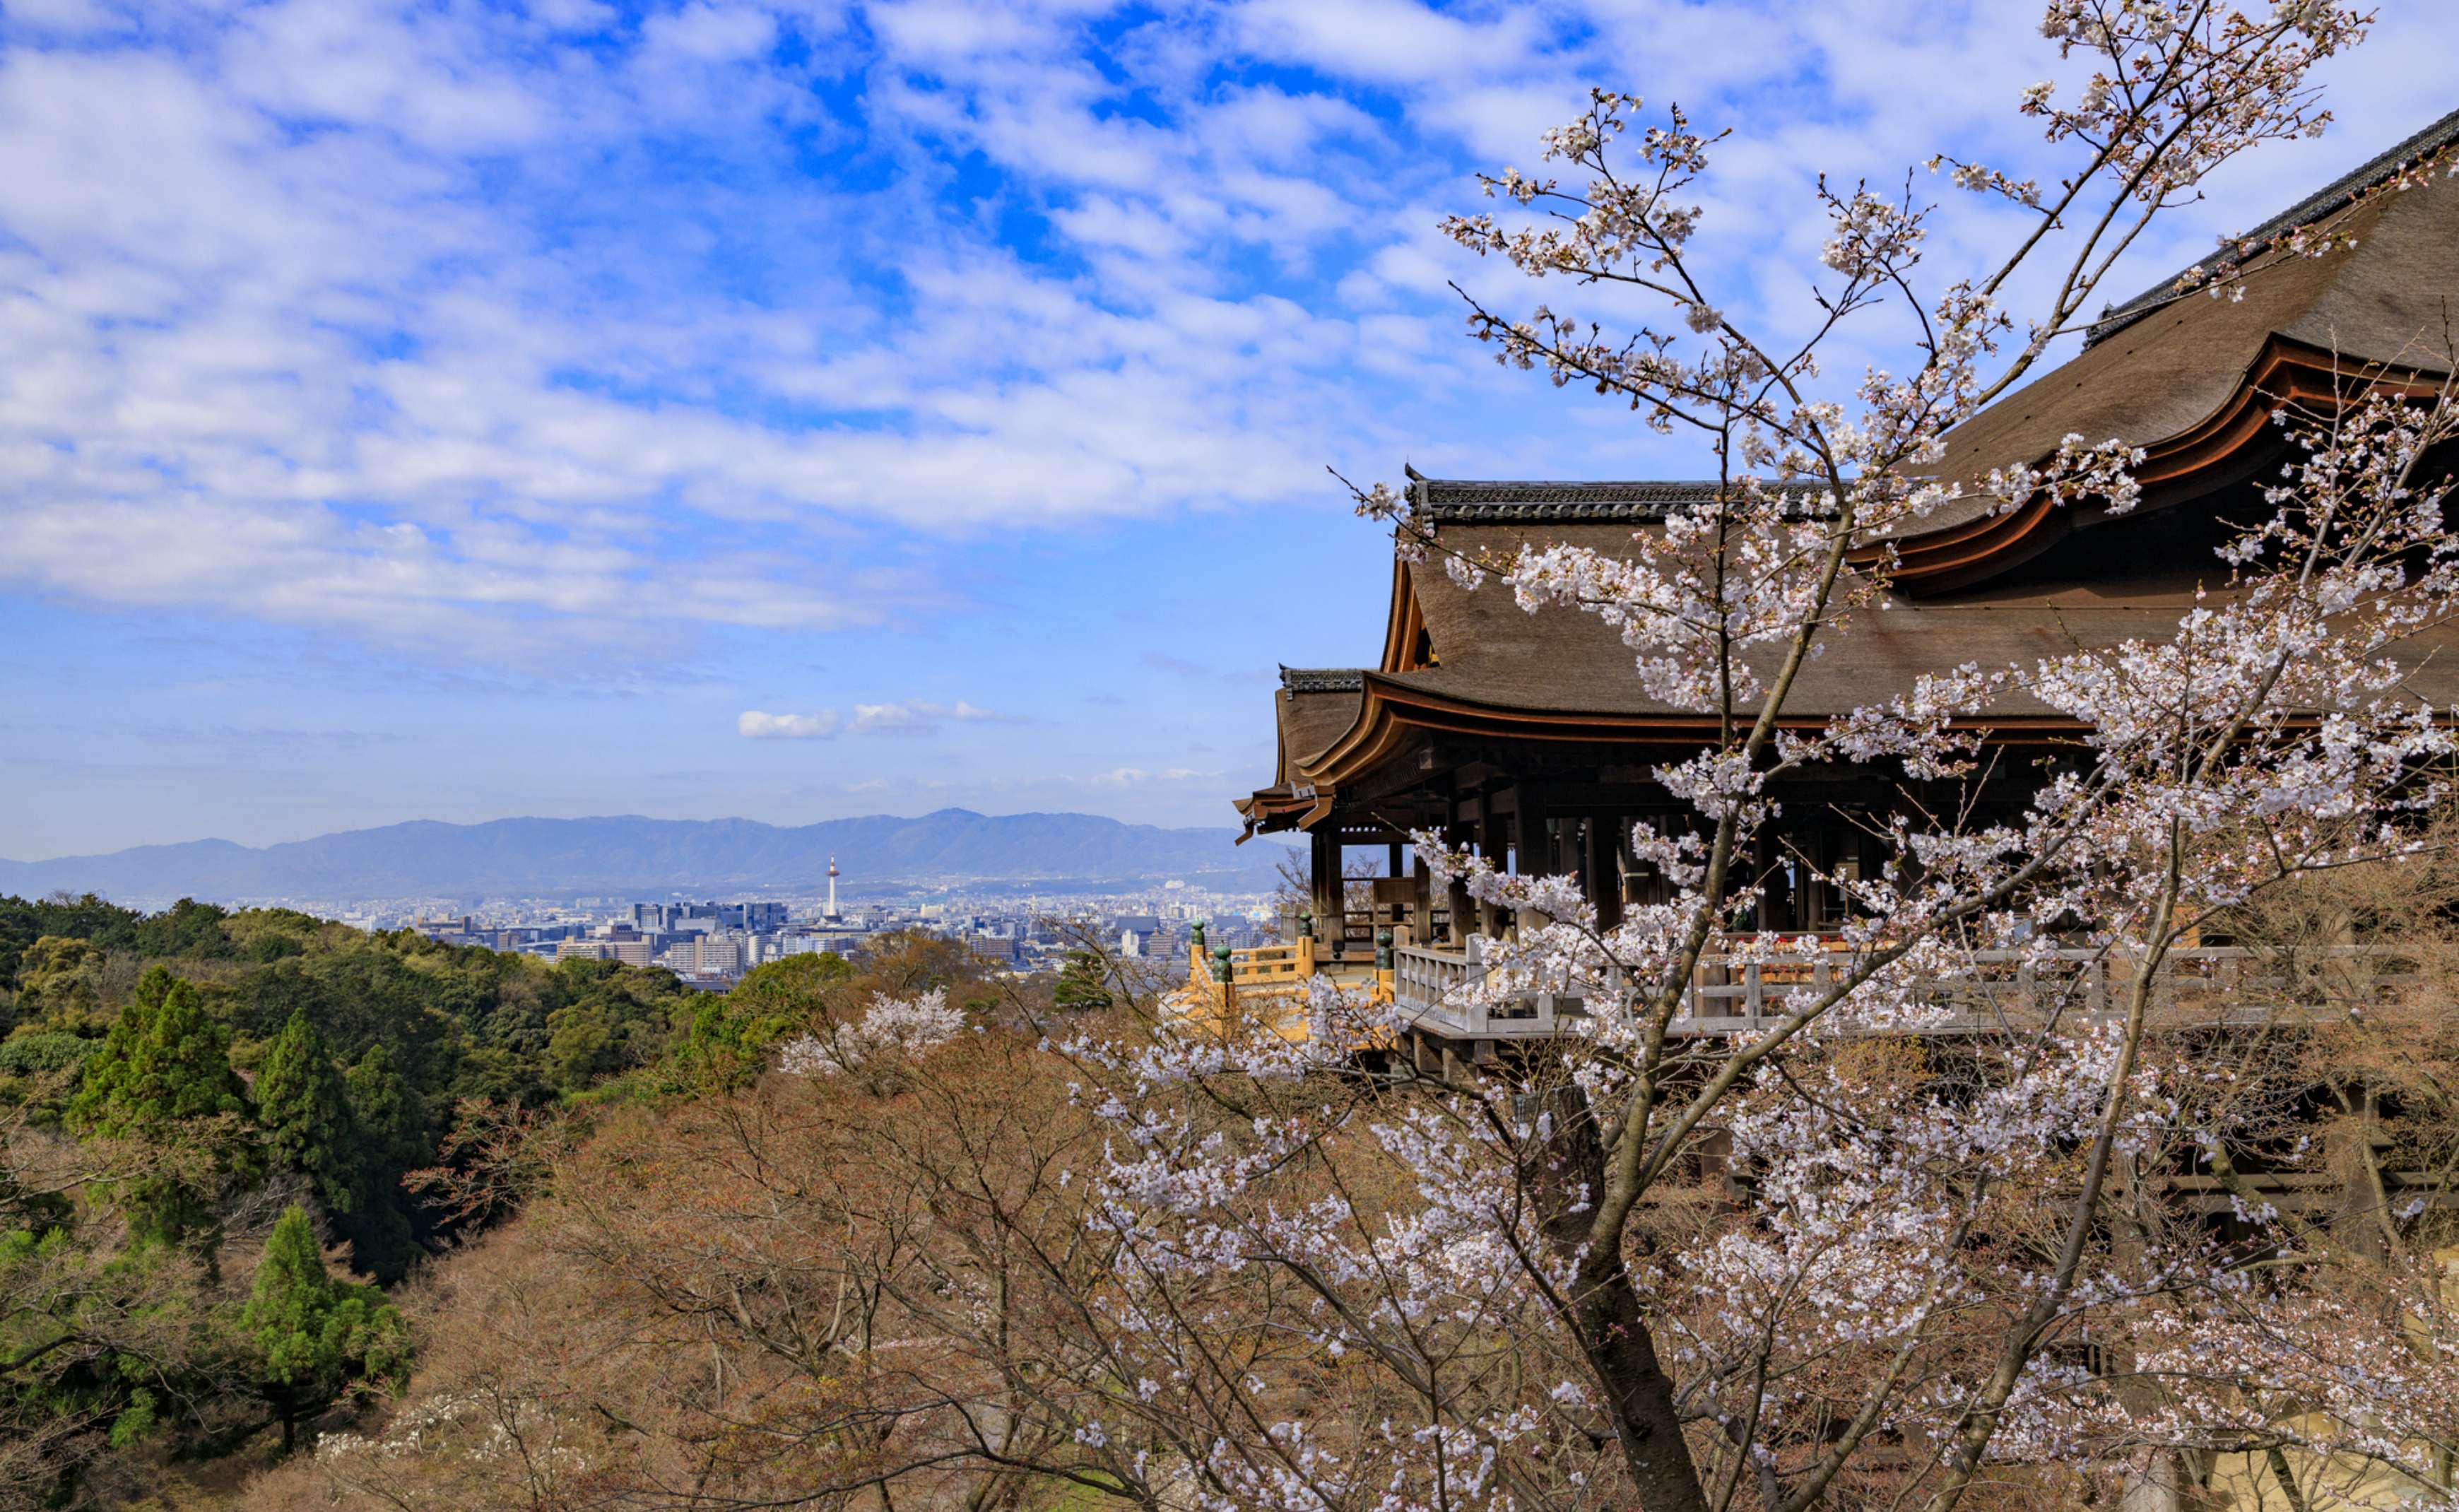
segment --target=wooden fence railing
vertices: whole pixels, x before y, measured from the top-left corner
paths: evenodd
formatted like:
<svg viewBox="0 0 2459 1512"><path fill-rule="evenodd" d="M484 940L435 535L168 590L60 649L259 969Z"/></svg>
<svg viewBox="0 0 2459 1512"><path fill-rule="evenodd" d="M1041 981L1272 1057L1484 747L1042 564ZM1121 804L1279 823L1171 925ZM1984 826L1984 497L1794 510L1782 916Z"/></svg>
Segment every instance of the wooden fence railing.
<svg viewBox="0 0 2459 1512"><path fill-rule="evenodd" d="M2153 1011L2167 1021L2247 1022L2276 1018L2284 1010L2315 1014L2377 1003L2414 979L2395 952L2371 946L2342 946L2285 953L2237 947L2179 947L2168 952L2154 981ZM2107 952L2063 948L2050 953L1976 952L1960 957L1956 970L1913 977L1907 997L1940 1017L1925 1026L1935 1032L1967 1032L2034 1021L2053 1008L2089 1019L2114 1011L2133 975L2132 958ZM1462 1038L1542 1038L1587 1012L1590 998L1620 996L1619 980L1526 989L1498 1003L1480 999L1487 966L1464 954L1403 946L1394 953L1395 1001L1431 1030ZM1839 951L1754 958L1710 957L1695 970L1671 1029L1685 1036L1750 1033L1782 1020L1795 993L1826 993L1852 965L1852 957Z"/></svg>
<svg viewBox="0 0 2459 1512"><path fill-rule="evenodd" d="M1293 942L1240 949L1207 947L1200 937L1189 945L1187 980L1182 1000L1184 1018L1198 1028L1222 1033L1240 1021L1260 1022L1294 1042L1311 1037L1311 979L1333 965L1329 955L1313 936L1303 936ZM1375 999L1390 1002L1393 987L1389 970L1371 970L1359 983Z"/></svg>

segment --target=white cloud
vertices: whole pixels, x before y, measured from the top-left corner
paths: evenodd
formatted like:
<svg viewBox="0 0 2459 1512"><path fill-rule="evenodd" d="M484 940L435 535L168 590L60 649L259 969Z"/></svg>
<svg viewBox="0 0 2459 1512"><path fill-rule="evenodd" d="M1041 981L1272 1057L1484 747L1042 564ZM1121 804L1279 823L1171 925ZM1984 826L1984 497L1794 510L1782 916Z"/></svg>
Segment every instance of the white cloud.
<svg viewBox="0 0 2459 1512"><path fill-rule="evenodd" d="M777 30L776 18L751 6L718 6L694 2L676 14L652 16L642 23L642 35L652 48L663 49L703 63L723 63L750 57L773 46Z"/></svg>
<svg viewBox="0 0 2459 1512"><path fill-rule="evenodd" d="M806 713L777 714L754 710L742 713L737 721L738 734L749 739L829 739L842 732L859 735L924 735L937 732L945 724L1015 723L1013 719L961 700L950 704L922 700L877 704L855 704L850 720L831 707Z"/></svg>
<svg viewBox="0 0 2459 1512"><path fill-rule="evenodd" d="M97 0L9 0L5 10L10 20L45 31L74 32L109 27L118 19Z"/></svg>
<svg viewBox="0 0 2459 1512"><path fill-rule="evenodd" d="M1520 64L1539 47L1544 20L1533 8L1505 11L1495 21L1482 23L1460 19L1411 0L1353 0L1336 5L1315 0L1250 0L1238 9L1239 24L1258 50L1303 62L1344 76L1407 84L1438 83L1489 75L1496 67Z"/></svg>
<svg viewBox="0 0 2459 1512"><path fill-rule="evenodd" d="M738 718L738 733L745 738L760 740L778 739L831 739L840 729L841 722L834 710L823 710L808 714L786 713L780 714L752 710L743 712Z"/></svg>
<svg viewBox="0 0 2459 1512"><path fill-rule="evenodd" d="M1144 768L1124 766L1091 775L1082 780L1088 786L1103 788L1115 788L1143 787L1156 784L1214 783L1223 777L1223 772L1180 766L1165 768L1157 773Z"/></svg>
<svg viewBox="0 0 2459 1512"><path fill-rule="evenodd" d="M923 734L935 731L944 723L1010 723L1010 718L959 700L955 704L912 701L899 703L872 704L855 704L851 729L856 733Z"/></svg>
<svg viewBox="0 0 2459 1512"><path fill-rule="evenodd" d="M832 5L667 0L639 18L579 0L517 10L371 0L270 0L207 25L171 0L134 0L130 27L73 0L14 1L0 19L0 587L82 603L195 611L552 658L578 640L670 647L675 625L806 633L926 615L956 595L933 554L994 532L1062 531L1123 516L1330 499L1323 463L1387 475L1403 455L1458 472L1695 469L1610 412L1498 375L1459 333L1447 277L1520 307L1531 292L1432 235L1435 215L1474 203L1470 167L1533 163L1534 131L1568 114L1588 83L1629 85L1737 131L1696 191L1712 211L1698 244L1743 311L1811 321L1799 276L1820 233L1807 192L1818 170L1886 177L1966 136L2021 171L2041 150L2008 107L2046 54L2017 8L1943 12L1895 0L1750 0L1439 9L1406 0L1262 0L1134 11L1095 0L1001 6L875 0L851 27ZM2127 289L2437 112L2459 11L2413 7L2335 74L2345 130L2216 179L2213 201L2144 249ZM1950 196L1931 243L1942 265L1997 245L2007 223ZM969 718L917 707L873 720L882 732ZM53 27L92 23L74 48L53 48Z"/></svg>

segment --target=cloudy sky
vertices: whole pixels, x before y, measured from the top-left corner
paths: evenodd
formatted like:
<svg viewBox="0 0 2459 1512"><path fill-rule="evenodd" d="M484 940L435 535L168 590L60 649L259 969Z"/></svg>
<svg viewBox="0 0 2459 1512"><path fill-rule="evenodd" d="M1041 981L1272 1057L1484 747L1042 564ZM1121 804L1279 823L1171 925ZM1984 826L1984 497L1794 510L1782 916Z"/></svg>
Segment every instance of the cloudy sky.
<svg viewBox="0 0 2459 1512"><path fill-rule="evenodd" d="M689 0L686 4L0 0L0 625L11 694L0 706L0 855L26 858L216 834L254 844L408 818L629 812L799 821L850 813L1076 808L1161 823L1217 823L1268 768L1273 664L1354 664L1378 646L1388 550L1325 475L1688 476L1701 467L1616 410L1499 370L1463 336L1450 279L1505 300L1512 290L1433 234L1442 212L1477 206L1474 169L1516 162L1597 83L1629 89L1734 132L1700 192L1724 309L1797 324L1823 229L1807 198L1816 174L1893 181L1940 148L2044 175L2056 169L2011 103L2057 68L2018 0L1976 0L1963 20L1935 0L1543 0L1516 5L1381 0ZM2231 168L2117 280L2123 295L2448 109L2459 6L2390 0L2373 43L2329 69L2336 130ZM1931 255L1942 269L1984 257L2015 228L1966 199L1945 207Z"/></svg>

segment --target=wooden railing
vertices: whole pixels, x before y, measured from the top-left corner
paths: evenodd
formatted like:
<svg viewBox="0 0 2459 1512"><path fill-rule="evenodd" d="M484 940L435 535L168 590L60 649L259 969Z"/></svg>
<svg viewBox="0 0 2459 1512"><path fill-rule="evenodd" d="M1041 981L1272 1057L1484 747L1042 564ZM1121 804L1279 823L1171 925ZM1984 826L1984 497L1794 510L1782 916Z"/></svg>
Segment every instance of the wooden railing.
<svg viewBox="0 0 2459 1512"><path fill-rule="evenodd" d="M2167 1025L2257 1023L2290 1015L2315 1016L2375 1003L2414 979L2396 954L2377 947L2343 946L2283 954L2235 947L2180 947L2167 952L2154 985L2153 1014ZM2117 1011L2133 970L2131 958L2108 952L2062 949L2047 953L1978 952L1960 956L1955 969L1915 977L1906 996L1926 1013L1920 1026L1925 1033L1965 1034L2039 1024L2052 1008L2078 1023ZM1391 946L1388 969L1373 969L1359 984L1426 1032L1455 1040L1546 1039L1577 1025L1595 998L1624 996L1619 979L1524 989L1496 1002L1478 990L1488 971L1474 941L1468 954L1418 946ZM1310 1035L1308 980L1334 964L1315 938L1302 937L1287 943L1239 949L1190 947L1181 1013L1194 1025L1216 1033L1258 1021L1294 1041ZM1851 955L1834 950L1747 959L1710 957L1696 968L1669 1032L1685 1037L1731 1036L1762 1031L1783 1021L1796 993L1825 994L1853 967Z"/></svg>
<svg viewBox="0 0 2459 1512"><path fill-rule="evenodd" d="M1439 1018L1443 1021L1428 1025L1460 1039L1544 1037L1557 1033L1563 1020L1586 1012L1585 996L1566 980L1557 991L1534 991L1519 994L1503 1004L1490 1004L1478 999L1473 990L1482 981L1487 968L1465 954L1405 945L1393 950L1394 1002L1422 1018Z"/></svg>
<svg viewBox="0 0 2459 1512"><path fill-rule="evenodd" d="M1222 1034L1241 1020L1260 1020L1286 1039L1302 1040L1308 1035L1307 982L1318 970L1315 940L1304 936L1294 942L1235 950L1225 947L1208 948L1200 938L1189 945L1186 1018L1201 1029Z"/></svg>
<svg viewBox="0 0 2459 1512"><path fill-rule="evenodd" d="M1245 948L1208 947L1199 939L1189 944L1187 982L1180 998L1182 1019L1205 1032L1225 1033L1239 1023L1261 1023L1287 1040L1300 1043L1313 1035L1309 980L1333 966L1329 954L1310 935L1287 943ZM1377 1001L1390 1002L1393 989L1389 971L1370 971L1358 984Z"/></svg>
<svg viewBox="0 0 2459 1512"><path fill-rule="evenodd" d="M2286 955L2237 947L2182 947L2169 951L2154 982L2153 1012L2168 1022L2243 1023L2272 1020L2287 1010L2311 1016L2377 1002L2412 979L2393 952L2349 945ZM2132 976L2132 960L2105 952L2064 948L2042 956L2019 952L1978 952L1963 956L1956 971L1915 978L1909 997L1931 1013L1925 1032L1967 1033L2037 1022L2052 1007L2086 1020L2114 1011ZM1550 1037L1586 1013L1592 996L1621 996L1618 979L1523 991L1497 1004L1476 992L1488 968L1471 955L1403 946L1394 952L1395 1003L1427 1031L1461 1040ZM1828 992L1852 963L1843 953L1813 953L1745 961L1713 956L1698 966L1669 1031L1685 1037L1753 1033L1783 1021L1793 994Z"/></svg>

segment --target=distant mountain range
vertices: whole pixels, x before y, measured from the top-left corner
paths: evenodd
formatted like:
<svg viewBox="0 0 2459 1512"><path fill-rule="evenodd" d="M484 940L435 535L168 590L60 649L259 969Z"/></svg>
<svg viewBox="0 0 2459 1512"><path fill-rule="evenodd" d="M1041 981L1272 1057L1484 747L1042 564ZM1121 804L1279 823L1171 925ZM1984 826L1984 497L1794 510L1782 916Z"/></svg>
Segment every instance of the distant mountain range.
<svg viewBox="0 0 2459 1512"><path fill-rule="evenodd" d="M573 819L515 818L470 825L412 822L259 848L212 839L41 861L0 861L0 893L95 892L127 903L163 902L184 896L212 901L514 896L817 890L833 854L853 896L877 885L965 880L1087 884L1179 878L1219 887L1267 886L1285 850L1265 842L1236 848L1231 829L1156 829L1077 812L990 816L952 808L914 818L874 815L788 828L742 819L678 821L631 816Z"/></svg>

